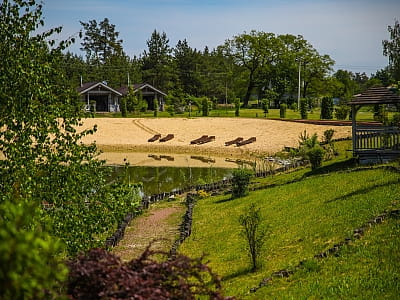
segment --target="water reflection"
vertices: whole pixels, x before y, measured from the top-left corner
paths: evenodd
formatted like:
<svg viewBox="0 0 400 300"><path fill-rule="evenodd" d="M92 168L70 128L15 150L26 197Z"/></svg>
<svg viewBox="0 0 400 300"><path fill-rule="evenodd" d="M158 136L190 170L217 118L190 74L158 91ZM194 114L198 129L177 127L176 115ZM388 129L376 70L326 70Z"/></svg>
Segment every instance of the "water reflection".
<svg viewBox="0 0 400 300"><path fill-rule="evenodd" d="M194 185L208 183L218 181L231 176L231 169L223 168L216 168L210 167L206 168L188 167L160 167L138 166L130 166L126 168L114 166L113 178L124 176L130 183L143 183L143 192L145 195L149 195L172 191L176 189L182 189L189 186Z"/></svg>
<svg viewBox="0 0 400 300"><path fill-rule="evenodd" d="M145 195L149 195L172 191L175 189L182 189L189 186L214 182L230 177L234 168L243 167L258 171L266 171L274 168L274 164L264 159L247 160L230 157L215 157L198 155L182 154L136 153L138 152L125 153L115 152L117 153L107 152L102 155L107 161L107 164L113 167L113 180L121 176L131 183L143 183L143 191ZM126 161L130 163L126 170L123 166Z"/></svg>

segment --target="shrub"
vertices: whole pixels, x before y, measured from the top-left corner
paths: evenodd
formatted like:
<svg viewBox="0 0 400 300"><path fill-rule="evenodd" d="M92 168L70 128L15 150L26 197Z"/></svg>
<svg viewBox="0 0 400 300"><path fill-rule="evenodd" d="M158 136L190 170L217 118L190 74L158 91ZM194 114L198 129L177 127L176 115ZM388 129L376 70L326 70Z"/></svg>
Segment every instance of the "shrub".
<svg viewBox="0 0 400 300"><path fill-rule="evenodd" d="M307 99L302 98L300 101L300 113L301 119L306 119L308 118L307 113L307 105L308 107Z"/></svg>
<svg viewBox="0 0 400 300"><path fill-rule="evenodd" d="M392 122L393 126L397 126L400 127L400 113L395 113L397 114L394 114L392 118Z"/></svg>
<svg viewBox="0 0 400 300"><path fill-rule="evenodd" d="M327 144L331 144L332 143L332 139L335 132L335 130L333 129L329 129L325 131L324 132L324 140Z"/></svg>
<svg viewBox="0 0 400 300"><path fill-rule="evenodd" d="M284 118L286 117L286 113L287 105L285 103L281 103L283 104L280 104L280 118Z"/></svg>
<svg viewBox="0 0 400 300"><path fill-rule="evenodd" d="M153 111L154 117L157 117L158 115L159 106L158 103L158 99L154 99L154 113Z"/></svg>
<svg viewBox="0 0 400 300"><path fill-rule="evenodd" d="M315 146L307 151L306 154L306 155L310 161L312 170L314 170L320 167L322 164L323 159L325 154L325 150L321 147L318 145Z"/></svg>
<svg viewBox="0 0 400 300"><path fill-rule="evenodd" d="M335 110L335 115L336 119L341 120L346 120L348 115L349 115L350 109L350 107L344 104L337 106Z"/></svg>
<svg viewBox="0 0 400 300"><path fill-rule="evenodd" d="M244 214L239 217L239 222L242 227L242 234L245 238L247 242L247 246L248 254L250 258L252 266L252 271L256 271L258 263L258 258L261 252L262 248L264 244L265 231L260 228L261 222L260 208L256 208L254 202L245 212Z"/></svg>
<svg viewBox="0 0 400 300"><path fill-rule="evenodd" d="M333 117L333 99L329 97L325 97L322 99L321 106L321 111L320 118L323 119L332 119Z"/></svg>
<svg viewBox="0 0 400 300"><path fill-rule="evenodd" d="M248 186L250 182L250 180L253 175L252 171L243 168L239 168L234 170L232 176L233 174L232 183L232 198L239 198L245 196L248 192Z"/></svg>
<svg viewBox="0 0 400 300"><path fill-rule="evenodd" d="M269 106L268 99L263 99L262 102L262 107L264 114L264 116L265 118L268 113L269 111Z"/></svg>
<svg viewBox="0 0 400 300"><path fill-rule="evenodd" d="M121 98L120 107L122 117L127 117L127 102L126 97L122 97L124 98Z"/></svg>
<svg viewBox="0 0 400 300"><path fill-rule="evenodd" d="M205 96L202 100L202 116L208 116L209 114L209 105L208 100Z"/></svg>
<svg viewBox="0 0 400 300"><path fill-rule="evenodd" d="M236 98L234 102L235 108L235 115L236 117L240 116L240 99L238 98Z"/></svg>
<svg viewBox="0 0 400 300"><path fill-rule="evenodd" d="M69 263L68 296L72 299L143 299L151 300L166 299L196 299L202 296L206 296L210 299L234 299L232 298L224 298L221 293L220 279L213 273L207 265L203 263L203 258L193 259L180 255L161 262L152 258L154 255L168 257L167 253L150 251L149 246L140 257L127 262L122 262L117 256L102 249L93 249L88 254L80 256Z"/></svg>

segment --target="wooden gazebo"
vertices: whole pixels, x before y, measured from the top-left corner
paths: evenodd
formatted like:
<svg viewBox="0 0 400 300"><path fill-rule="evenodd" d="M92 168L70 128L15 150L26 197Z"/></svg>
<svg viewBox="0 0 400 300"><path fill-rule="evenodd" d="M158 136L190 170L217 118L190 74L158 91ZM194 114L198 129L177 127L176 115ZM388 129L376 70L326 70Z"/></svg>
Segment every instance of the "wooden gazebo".
<svg viewBox="0 0 400 300"><path fill-rule="evenodd" d="M385 162L400 157L400 128L397 126L386 126L378 124L374 125L357 125L356 119L356 115L359 109L365 105L400 105L400 97L389 88L381 87L373 87L359 95L355 96L349 103L352 109L352 130L353 156L358 157L361 163Z"/></svg>

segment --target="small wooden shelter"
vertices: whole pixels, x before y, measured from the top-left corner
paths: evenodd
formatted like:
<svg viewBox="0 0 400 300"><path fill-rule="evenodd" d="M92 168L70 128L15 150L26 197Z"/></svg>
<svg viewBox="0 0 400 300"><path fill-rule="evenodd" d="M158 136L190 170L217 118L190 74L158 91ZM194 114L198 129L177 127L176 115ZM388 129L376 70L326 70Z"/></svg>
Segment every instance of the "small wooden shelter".
<svg viewBox="0 0 400 300"><path fill-rule="evenodd" d="M360 108L365 105L400 105L400 96L395 93L390 88L380 87L374 87L354 97L348 104L351 105L352 117L352 130L353 156L358 157L360 162L363 163L385 162L400 157L400 128L397 126L386 126L378 124L370 125L357 125L356 118L357 113Z"/></svg>
<svg viewBox="0 0 400 300"><path fill-rule="evenodd" d="M134 93L141 92L143 98L147 103L149 111L150 110L154 110L156 106L155 104L157 101L157 104L158 110L162 111L164 110L165 98L168 95L163 92L159 90L151 85L146 83L141 83L143 84L135 84L133 85ZM118 89L118 93L119 92L124 96L128 95L129 89L126 85Z"/></svg>
<svg viewBox="0 0 400 300"><path fill-rule="evenodd" d="M108 86L106 82L89 82L83 84L77 88L77 92L81 95L81 99L84 104L85 110L89 111L91 105L95 105L96 112L117 112L121 109L119 107L122 94L118 91Z"/></svg>

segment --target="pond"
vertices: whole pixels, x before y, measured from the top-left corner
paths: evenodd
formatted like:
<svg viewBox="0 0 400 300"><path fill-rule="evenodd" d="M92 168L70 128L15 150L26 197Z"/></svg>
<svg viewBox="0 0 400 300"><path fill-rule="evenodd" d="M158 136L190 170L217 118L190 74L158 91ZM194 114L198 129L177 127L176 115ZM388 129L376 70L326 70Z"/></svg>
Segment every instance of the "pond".
<svg viewBox="0 0 400 300"><path fill-rule="evenodd" d="M208 183L219 181L230 177L233 169L240 167L253 168L256 162L248 160L243 160L230 157L216 157L186 154L158 153L135 153L107 152L102 154L102 158L107 160L107 164L113 169L113 180L123 175L130 183L143 183L143 194L150 195L165 192L170 192L176 189L181 189L193 185ZM124 163L128 161L129 165L125 170Z"/></svg>

